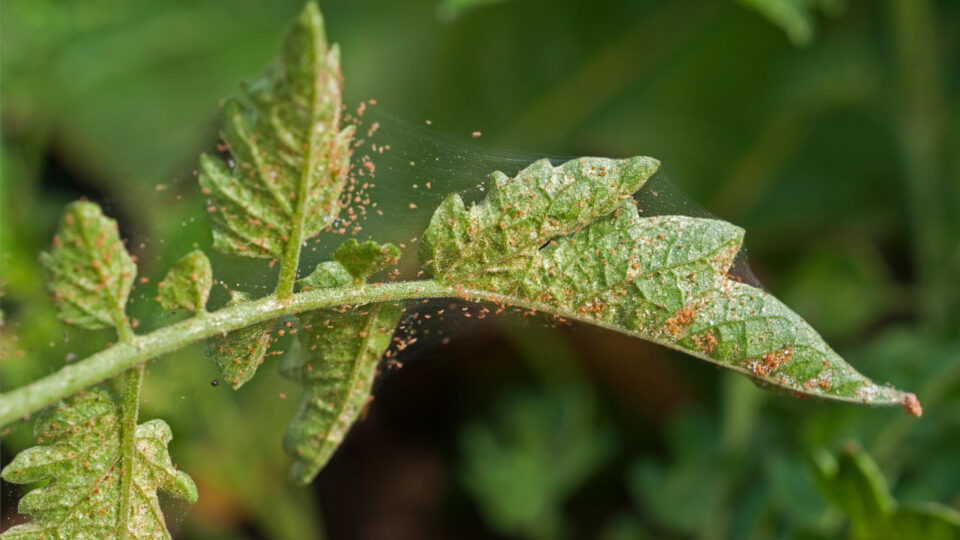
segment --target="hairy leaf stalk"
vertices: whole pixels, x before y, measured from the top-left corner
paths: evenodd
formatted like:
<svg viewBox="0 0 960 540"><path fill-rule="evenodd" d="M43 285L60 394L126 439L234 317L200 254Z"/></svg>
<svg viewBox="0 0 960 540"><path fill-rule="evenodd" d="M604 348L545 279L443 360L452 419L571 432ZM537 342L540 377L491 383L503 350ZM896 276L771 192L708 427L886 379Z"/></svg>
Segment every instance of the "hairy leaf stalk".
<svg viewBox="0 0 960 540"><path fill-rule="evenodd" d="M133 343L121 343L10 392L0 395L0 427L10 424L62 399L151 359L182 348L207 338L284 316L331 307L350 305L356 306L379 302L425 299L452 298L506 305L553 314L568 320L578 320L619 332L625 331L615 326L602 324L594 319L575 312L558 312L556 308L539 303L488 291L469 289L459 286L447 286L431 280L383 283L340 288L318 289L297 293L284 301L272 296L218 310L203 316L185 320L136 338ZM651 340L658 344L712 361L709 357L694 354L667 341ZM879 406L905 405L900 401L877 400L865 404ZM838 400L860 403L852 399L832 398ZM731 369L747 373L732 366L724 366Z"/></svg>

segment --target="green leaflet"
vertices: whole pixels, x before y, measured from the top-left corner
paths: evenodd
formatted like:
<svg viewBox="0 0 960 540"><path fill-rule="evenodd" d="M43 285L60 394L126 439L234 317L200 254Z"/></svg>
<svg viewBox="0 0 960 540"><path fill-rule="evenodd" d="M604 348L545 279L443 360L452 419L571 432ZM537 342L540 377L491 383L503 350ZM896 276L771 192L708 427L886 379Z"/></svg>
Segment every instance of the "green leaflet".
<svg viewBox="0 0 960 540"><path fill-rule="evenodd" d="M213 281L212 272L208 258L202 251L194 250L180 259L171 269L163 280L158 284L159 300L164 308L170 310L180 309L199 313L205 311L205 307L208 300Z"/></svg>
<svg viewBox="0 0 960 540"><path fill-rule="evenodd" d="M485 200L467 210L460 196L454 194L444 200L435 212L424 238L426 264L439 281L454 279L459 276L487 274L501 274L524 268L531 256L549 239L567 234L603 215L613 211L620 201L638 190L659 166L659 161L648 157L639 157L626 160L587 158L568 162L553 168L545 158L520 171L513 180L497 170L487 182L489 192Z"/></svg>
<svg viewBox="0 0 960 540"><path fill-rule="evenodd" d="M298 412L288 427L284 437L284 449L295 459L289 476L300 485L309 483L330 458L368 401L379 360L387 348L402 314L402 306L392 303L377 303L350 309L325 309L303 314L299 317L300 327L298 334L299 350L287 356L281 368L283 374L301 383L305 390ZM330 261L320 264L312 274L298 283L304 288L348 287L356 278L339 262ZM372 250L377 253L389 253L397 248L388 244ZM370 271L377 271L376 265L366 265ZM344 246L357 244L348 240ZM336 251L344 254L343 246Z"/></svg>
<svg viewBox="0 0 960 540"><path fill-rule="evenodd" d="M843 10L845 6L845 0L737 0L740 4L753 9L781 28L793 44L799 46L809 45L814 36L817 14L835 15Z"/></svg>
<svg viewBox="0 0 960 540"><path fill-rule="evenodd" d="M276 322L272 320L263 323L255 324L215 338L208 341L206 349L206 356L214 360L225 382L231 384L234 390L238 389L252 378L263 361L273 339L273 332ZM244 293L235 291L226 306L234 306L249 301L249 296Z"/></svg>
<svg viewBox="0 0 960 540"><path fill-rule="evenodd" d="M9 482L24 484L49 480L50 483L31 491L20 500L19 511L32 516L32 522L9 529L2 536L4 540L25 539L63 539L92 538L115 539L123 538L152 539L171 538L165 526L156 491L160 490L191 503L197 500L196 487L190 477L174 467L166 449L172 437L168 424L157 419L138 425L136 429L132 498L129 502L128 531L117 530L122 499L121 484L121 413L119 405L103 390L91 389L48 411L37 420L34 433L38 443L45 444L21 452L2 472L2 477Z"/></svg>
<svg viewBox="0 0 960 540"><path fill-rule="evenodd" d="M620 161L585 157L553 168L543 159L517 174L512 180L501 173L492 174L487 199L467 209L457 194L446 199L436 211L424 236L426 263L440 283L476 290L493 291L505 296L504 301L536 306L543 311L623 332L692 354L794 393L845 401L879 404L902 404L915 414L920 412L915 396L873 384L843 361L803 319L763 290L732 280L726 273L742 243L743 230L723 221L676 216L641 218L629 194L638 189L656 168L656 162L646 157Z"/></svg>
<svg viewBox="0 0 960 540"><path fill-rule="evenodd" d="M288 31L279 57L260 78L245 86L245 99L229 99L223 108L225 126L220 134L233 156L228 162L204 154L200 160L200 186L210 196L215 248L226 253L248 257L296 261L301 244L330 224L340 210L339 198L349 173L349 148L354 130L352 125L340 130L341 78L338 47L327 47L321 15L315 3L309 2Z"/></svg>
<svg viewBox="0 0 960 540"><path fill-rule="evenodd" d="M361 280L390 265L396 264L401 254L400 250L397 246L388 243L382 246L374 241L367 241L359 244L355 238L350 238L341 244L333 254L334 259L341 264L346 271L357 280Z"/></svg>
<svg viewBox="0 0 960 540"><path fill-rule="evenodd" d="M910 538L929 540L951 540L960 538L960 512L952 508L935 503L915 504L899 504L891 495L883 475L876 463L859 447L851 445L836 459L824 450L815 454L815 477L821 492L843 511L850 521L849 538L868 540L894 540Z"/></svg>
<svg viewBox="0 0 960 540"><path fill-rule="evenodd" d="M59 311L59 318L67 323L88 329L123 328L127 326L125 307L136 273L136 267L119 237L116 222L104 216L97 204L84 201L77 201L67 206L53 240L53 250L41 254L40 260L51 276L49 287Z"/></svg>

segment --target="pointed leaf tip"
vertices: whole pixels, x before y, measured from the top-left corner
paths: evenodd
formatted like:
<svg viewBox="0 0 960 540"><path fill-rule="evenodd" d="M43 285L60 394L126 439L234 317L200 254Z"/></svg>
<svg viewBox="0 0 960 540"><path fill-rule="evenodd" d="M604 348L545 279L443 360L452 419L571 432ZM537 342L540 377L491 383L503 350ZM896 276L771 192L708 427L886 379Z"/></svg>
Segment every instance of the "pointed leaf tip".
<svg viewBox="0 0 960 540"><path fill-rule="evenodd" d="M560 317L598 325L665 345L742 373L762 382L800 395L881 406L903 405L914 415L920 411L916 398L870 381L842 359L806 321L766 291L734 280L727 274L742 244L744 230L724 221L678 216L641 217L631 196L655 172L659 163L651 158L641 157L624 160L581 158L553 167L546 159L535 162L511 178L501 173L491 174L486 198L468 208L458 195L451 195L437 208L423 237L424 260L436 280L446 285L496 293Z"/></svg>
<svg viewBox="0 0 960 540"><path fill-rule="evenodd" d="M916 395L912 393L905 393L902 404L907 413L916 417L922 417L922 407Z"/></svg>
<svg viewBox="0 0 960 540"><path fill-rule="evenodd" d="M298 411L285 432L283 446L294 461L290 473L291 480L302 485L308 484L330 459L368 402L380 359L389 346L396 326L402 315L402 306L391 303L377 303L359 307L345 313L338 309L328 309L302 314L299 319L301 328L297 335L301 354L285 363L282 373L289 378L299 381L304 388L304 394Z"/></svg>
<svg viewBox="0 0 960 540"><path fill-rule="evenodd" d="M298 411L285 432L283 447L294 460L290 472L290 479L299 484L308 484L329 460L368 401L379 361L389 346L394 330L402 315L402 306L392 303L374 303L345 311L339 308L324 309L299 315L299 326L294 346L284 359L280 370L284 376L297 381L304 387L304 394ZM343 287L362 279L399 255L399 249L391 244L380 245L373 242L358 243L355 239L348 239L333 254L338 260L321 263L309 276L297 282L302 289Z"/></svg>

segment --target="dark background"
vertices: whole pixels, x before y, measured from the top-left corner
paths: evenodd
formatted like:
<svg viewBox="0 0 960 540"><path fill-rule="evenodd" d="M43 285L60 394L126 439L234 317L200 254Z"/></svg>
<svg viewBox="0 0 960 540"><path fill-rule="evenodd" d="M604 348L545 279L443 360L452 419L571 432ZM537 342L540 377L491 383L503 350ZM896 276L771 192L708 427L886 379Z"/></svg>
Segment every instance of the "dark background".
<svg viewBox="0 0 960 540"><path fill-rule="evenodd" d="M239 393L209 384L217 374L197 346L151 364L141 418L164 417L173 428L172 458L197 481L201 499L195 507L168 506L177 538L414 538L836 538L846 531L845 515L818 492L811 475L811 454L856 442L875 458L898 499L960 505L960 26L960 3L947 0L552 1L540 0L322 1L331 41L341 43L348 104L375 98L384 115L381 142L397 146L396 161L438 155L437 164L417 176L385 166L378 177L381 200L406 205L414 181L430 180L446 190L469 187L494 167L515 171L521 159L505 150L480 150L469 134L480 130L485 147L527 152L523 156L652 155L663 161L662 189L683 191L706 211L745 227L752 269L766 287L810 321L854 366L875 379L916 391L926 409L920 421L901 412L797 400L757 390L748 380L662 348L585 326L553 328L529 317L511 316L469 322L448 316L446 337L419 340L377 384L375 404L310 488L288 486L279 439L299 393L269 366ZM63 204L82 196L98 201L115 217L150 283L138 288L131 309L147 329L171 320L152 303L153 285L190 246L210 247L209 230L192 173L198 155L216 143L217 103L268 63L300 1L4 0L0 10L3 135L0 270L4 323L0 337L0 371L6 391L100 349L111 336L63 328L47 298L36 254L47 246ZM266 292L273 278L260 265L213 257L215 276ZM417 217L371 223L364 234L393 239L416 235L436 199L425 198ZM31 442L28 424L5 433L2 464ZM21 488L3 484L2 528L18 522L14 503ZM663 208L685 207L682 196L670 195Z"/></svg>

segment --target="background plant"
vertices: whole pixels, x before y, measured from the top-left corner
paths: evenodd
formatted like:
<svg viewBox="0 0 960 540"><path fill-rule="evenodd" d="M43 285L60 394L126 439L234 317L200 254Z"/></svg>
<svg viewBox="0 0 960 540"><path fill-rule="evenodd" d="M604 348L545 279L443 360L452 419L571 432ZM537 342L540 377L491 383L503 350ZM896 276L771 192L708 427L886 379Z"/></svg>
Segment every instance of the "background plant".
<svg viewBox="0 0 960 540"><path fill-rule="evenodd" d="M950 213L934 210L956 199L951 197L955 165L951 165L947 154L937 148L947 148L950 137L955 137L955 109L942 99L928 99L932 89L934 95L956 95L948 91L954 83L948 76L936 76L937 54L919 56L934 63L933 79L926 79L931 67L917 62L897 63L897 47L873 47L887 38L895 46L899 42L908 55L914 47L933 46L939 52L940 63L947 65L953 51L951 42L935 41L932 45L910 33L917 24L930 24L931 17L917 19L914 12L881 11L885 9L851 4L851 11L838 21L826 22L823 36L810 49L791 51L773 30L766 30L760 21L734 9L688 6L658 20L683 20L697 22L697 25L684 25L688 32L678 34L673 38L683 47L670 48L673 41L658 40L654 34L636 32L631 39L616 40L626 34L608 33L592 36L585 28L583 45L573 49L558 72L576 72L575 67L593 52L622 51L609 57L625 66L648 66L644 70L603 70L614 74L606 85L560 86L560 97L552 98L555 105L568 102L562 97L565 90L567 95L583 96L582 103L602 103L605 99L615 99L619 105L616 114L606 114L602 106L597 114L581 125L582 120L542 112L534 114L528 125L551 126L545 122L558 122L556 129L520 129L514 132L514 146L557 149L558 153L614 153L640 147L670 163L670 175L701 201L716 201L708 204L710 209L751 229L751 257L772 288L811 319L817 310L843 324L817 323L818 328L838 334L830 339L856 361L869 363L864 369L880 376L881 380L895 380L910 388L909 380L915 380L922 395L942 396L943 403L948 403L953 394L950 304L955 296L948 279L934 283L930 276L950 276L956 227L944 217ZM29 107L30 91L22 92L22 99L5 99L7 140L14 156L3 160L7 168L34 166L30 156L42 156L44 148L58 148L47 155L59 156L54 162L62 165L46 167L46 178L56 178L58 171L86 171L87 180L109 186L108 178L117 178L116 188L104 188L117 208L129 208L127 215L136 217L137 229L167 227L181 238L183 233L194 234L197 241L205 241L201 225L189 225L185 230L181 224L197 206L187 192L160 192L175 203L177 195L189 195L182 201L184 211L175 218L151 218L153 205L143 206L152 198L142 197L143 191L129 191L134 185L153 187L158 182L166 185L172 173L161 171L167 164L183 163L183 168L188 171L197 147L207 143L189 143L189 137L170 137L164 144L194 145L173 161L138 154L134 150L138 142L156 157L169 150L156 144L156 137L136 137L122 129L78 130L78 121L102 127L124 115L99 114L89 107L110 105L110 110L122 110L123 101L115 98L128 95L135 83L130 59L125 65L119 58L109 62L97 50L149 51L149 47L108 47L102 40L118 40L135 35L137 40L156 36L157 44L167 42L161 30L143 33L143 24L156 28L162 24L176 24L173 7L163 7L166 17L135 14L128 33L116 30L130 22L122 19L123 12L108 12L121 19L94 21L114 29L112 32L92 34L85 45L72 48L73 57L96 59L95 62L109 69L80 69L71 58L58 63L31 63L25 65L39 70L43 65L61 69L77 69L89 78L80 81L69 74L44 73L45 77L68 76L72 82L84 82L90 86L50 84L48 80L35 85L47 93L59 88L78 94L70 99L70 106L57 110L44 108L52 100L39 101L44 107ZM834 446L847 437L861 437L896 481L897 490L915 493L918 498L949 501L952 495L949 481L950 415L938 419L936 411L940 406L926 398L927 420L919 427L893 419L889 425L881 412L878 420L876 411L869 411L873 421L862 420L861 412L845 411L839 417L835 408L824 409L823 417L807 418L810 404L800 404L803 413L791 413L798 409L775 400L774 410L753 421L744 421L743 411L756 410L756 401L764 401L764 411L770 406L768 400L754 400L753 405L732 409L730 430L740 434L747 447L764 451L769 456L775 449L785 449L786 466L770 465L769 471L782 469L804 472L803 460L791 460L789 456L803 454L803 449L817 442ZM367 77L391 76L391 83L398 89L396 99L401 103L404 95L414 96L402 106L430 111L430 116L437 122L449 125L456 114L463 119L453 125L469 130L482 127L486 138L497 135L496 125L513 123L520 115L521 104L530 103L539 88L553 88L555 80L548 77L538 79L524 68L537 63L521 56L516 62L524 69L515 69L520 79L506 98L477 98L498 106L464 108L452 98L448 107L433 96L428 108L425 101L416 102L431 94L422 91L422 75L415 81L387 72L367 75L361 70L359 76L350 75L351 85L360 96L385 85L370 83ZM158 111L165 111L154 120L179 124L183 130L196 130L195 142L212 140L211 127L197 126L195 116L176 112L184 107L206 107L212 110L217 97L227 94L233 81L253 73L271 49L272 43L260 48L262 57L253 63L229 47L211 47L210 50L221 51L223 60L209 64L222 70L249 61L243 73L225 77L210 74L197 78L195 62L161 62L165 69L183 69L191 74L190 80L216 80L223 88L207 94L206 106L203 100L176 100L175 91L163 99L183 102L181 105L143 107L141 101L128 100L132 116L141 120L132 124L138 133L142 124ZM463 50L478 50L470 28L495 28L503 40L518 39L524 34L511 28L535 15L561 21L574 14L563 6L543 11L536 3L505 4L473 15L456 23L463 39ZM33 241L29 233L5 234L5 238L29 244L21 251L24 265L5 264L4 269L24 269L22 281L28 285L21 288L8 284L8 300L24 309L47 310L41 289L28 284L39 272L30 270L36 250L46 244L61 204L76 195L45 203L50 211L46 220L37 219L35 223L39 230ZM915 261L933 259L933 262L917 264L928 269L914 277L909 271L908 246L919 246L921 243L908 241L903 227L895 225L913 222L899 205L898 184L894 183L904 178L919 178L916 190L910 186L911 197L920 197L914 206L923 209L916 214L922 219L911 230L916 230L917 238L935 238L937 247L923 249L926 255L916 255ZM677 388L686 388L687 398L679 402L711 404L714 375L711 371L683 362L684 372L671 371ZM195 389L190 392L203 392L214 403L229 402L232 398L217 390L210 390L209 381L214 375L186 382L176 378L163 382L163 390L150 397L147 406L155 409L171 408L172 415L159 410L149 415L177 416L177 405L159 398L173 388L172 383ZM917 174L902 174L895 150L900 143L896 133L906 133L900 122L918 122L917 119L932 118L933 121L919 121L919 128L933 129L933 136L922 139L934 142L906 148L906 156L927 153L931 158L918 160L910 157L910 169ZM238 501L233 495L226 498L230 512L207 514L231 521L248 511L250 516L269 512L258 505L292 508L294 504L273 503L281 498L260 497L257 489L242 491L256 493L255 502ZM229 422L205 422L193 430L173 425L178 439L175 442L190 438L193 431L203 439L228 441L237 437ZM628 24L644 24L657 13L654 5L637 4L629 9L632 17L608 10L596 17L613 17L613 28L627 29ZM17 349L32 347L34 350L47 350L51 335L59 343L60 331L49 326L49 332L42 328L21 329ZM32 363L23 366L19 375L13 360L5 361L4 386L16 385L18 376L22 382L47 371L49 364ZM410 21L430 21L428 10L396 7L397 12L375 16L373 23L368 20L357 28L380 29L377 17L382 16L392 22L407 17ZM183 254L182 245L148 244L157 256L170 249L150 276L154 283L163 277L169 263ZM30 202L30 192L20 189L27 184L17 183L16 186L24 194L12 210L4 209L4 215L13 220L21 211L39 217L45 214ZM50 362L61 362L68 351L82 357L84 344L73 338L70 343L52 348ZM667 394L656 399L660 407L635 407L637 411L658 411L654 427L666 418L674 418L665 411L676 411L663 404L676 403ZM259 408L251 408L247 414L265 415L262 404L283 408L285 402L276 399L276 393L264 388ZM621 438L622 453L648 453L651 443ZM11 123L11 120L33 111L41 115L54 115L57 120L54 124L44 122ZM802 420L790 420L810 427L797 433L780 433L774 426L784 423L784 418L793 418L793 414ZM402 412L372 412L373 417L367 429L376 431L378 414L391 416L397 426L409 425ZM796 250L795 252L785 252L781 239L788 230L799 246L810 240L811 249ZM685 107L670 107L671 100L682 99L676 88L697 89L699 100L684 100ZM947 11L934 19L947 27L934 32L921 31L919 35L950 35L949 22L954 20ZM268 25L270 20L278 27L290 12L270 17L248 17L250 25ZM195 16L207 7L187 12L188 20L225 21L215 6L207 18ZM751 521L746 498L730 497L728 504L748 512L748 518L734 520L734 525ZM857 301L843 301L837 294L824 294L825 286L841 291L864 291L853 296ZM382 39L391 39L391 43L415 43L425 51L433 50L424 43L405 41L405 37L384 33ZM746 96L762 95L770 107L758 106L752 98L750 106L737 106ZM158 81L189 80L167 75L140 80L145 89ZM220 39L219 29L227 27L205 24L204 39ZM200 60L206 56L163 48L161 54L176 58L178 54ZM724 111L736 111L741 117L733 124L744 127L731 132ZM603 370L590 372L597 375L605 396L617 395L602 377ZM797 92L797 79L805 84L820 84L821 93L809 91ZM577 134L552 143L544 138L570 132L571 121ZM230 466L226 462L215 466L192 467L178 459L188 470L213 470ZM732 482L754 477L756 469L734 473ZM418 366L406 371L396 382L425 373ZM725 35L750 36L743 41L737 41L737 48L731 49ZM548 50L557 55L557 46L546 48L515 47L532 55L538 50ZM689 144L680 144L700 137L712 143L691 149ZM109 134L117 139L108 141L105 136L74 137L72 140L68 133ZM783 519L794 520L793 514L784 511L791 504L776 512L776 523ZM502 372L504 380L510 380L510 374L523 378L522 370L505 368ZM753 62L723 61L729 55L730 59L757 56L764 50L768 56L754 58ZM715 182L724 172L743 179L737 182ZM649 55L666 54L669 61L644 63ZM237 17L229 30L249 41L250 33L237 30ZM712 93L702 93L703 84L697 85L694 80L711 80ZM508 72L513 69L510 62L502 63L503 56L490 52L501 62L497 67ZM710 69L699 69L696 66L724 66L723 75L713 74ZM44 39L70 39L53 33L38 32L30 35L45 36ZM35 303L21 300L32 287L37 291ZM616 340L606 335L598 345L614 348ZM263 520L267 528L282 527L284 520ZM389 402L389 385L385 385L377 400ZM241 474L213 483L222 487L227 482L239 482ZM11 81L26 85L29 78L5 77L5 85ZM8 320L16 321L27 314L9 310ZM626 420L621 428L633 433L635 420ZM809 198L810 204L796 204L798 192ZM230 418L223 410L212 412L210 418ZM263 433L269 447L280 437L275 432L272 437ZM901 80L902 84L872 84L870 81ZM644 357L655 359L664 352L644 351ZM141 239L165 237L162 234L136 234ZM35 23L49 24L57 21L34 16ZM838 302L836 307L815 304L826 299ZM9 175L5 170L4 178L31 178L30 174ZM449 414L455 418L455 411L470 411L454 404ZM658 47L643 47L644 38L661 45ZM771 184L753 184L755 178L771 179ZM143 129L143 133L174 132L164 129ZM5 270L4 277L12 282L18 275ZM635 132L635 125L651 126L649 131ZM899 374L893 370L909 367L914 373ZM419 455L415 450L406 454L392 447L402 457ZM470 77L463 78L463 84L474 88L474 82ZM428 438L443 440L442 429ZM627 135L616 126L634 126ZM575 342L591 337L578 331ZM561 43L570 33L557 34L557 43ZM750 72L737 71L737 66L750 65ZM604 46L604 40L614 40L613 50ZM357 58L357 65L379 65ZM633 341L622 344L633 352L636 346ZM455 56L449 60L451 68L460 65ZM914 294L914 289L932 290L934 293ZM87 18L71 17L70 22L87 22ZM596 487L605 478L601 475L591 482ZM116 166L117 160L126 163L124 172ZM656 84L633 85L634 79ZM529 86L529 95L514 90ZM58 146L47 146L45 140L56 140ZM789 171L781 174L764 174L762 171ZM123 84L118 85L113 73L119 73ZM409 413L413 404L397 408ZM446 463L446 459L414 463ZM929 113L929 107L940 107L941 112ZM48 139L45 133L58 133L56 139ZM778 92L775 88L780 83L788 92ZM488 32L481 33L485 39L496 39ZM143 73L157 74L153 65ZM5 68L15 65L5 56ZM548 99L541 111L551 111ZM829 191L817 191L817 186L829 186ZM926 307L914 309L920 298ZM426 63L442 70L443 63ZM619 503L626 510L629 506L622 497ZM796 260L798 257L810 257L809 263ZM890 367L883 367L883 358L889 358ZM691 112L689 104L695 102L699 108ZM838 66L834 71L823 71L826 66ZM89 189L77 189L74 194L88 193ZM277 33L263 32L275 41ZM788 276L788 280L776 281L775 276ZM246 464L236 455L238 468ZM349 490L338 489L338 499ZM13 39L5 27L4 39ZM810 212L816 200L819 212ZM620 400L605 402L613 408ZM141 93L158 97L163 92ZM363 43L376 43L377 35ZM769 476L782 484L782 476ZM5 55L17 48L4 47ZM27 125L30 128L25 132L16 126ZM47 132L40 131L45 126L55 125ZM775 498L767 498L768 504L777 504ZM152 260L153 256L141 256L142 261ZM377 55L396 48L382 48ZM33 346L26 332L34 334ZM270 451L253 454L258 456L270 455ZM180 424L189 424L191 420L185 417ZM933 173L925 169L936 163ZM932 227L937 228L933 234L925 234ZM833 238L824 245L824 235ZM822 247L813 250L813 240ZM269 422L259 422L269 431ZM449 460L455 460L455 454L447 454ZM103 73L102 84L95 78ZM50 320L49 314L36 319ZM791 277L790 268L799 268ZM607 98L611 91L619 97ZM642 107L633 107L631 103L642 103ZM843 134L856 133L862 135L852 137ZM711 190L719 190L715 200ZM5 195L5 203L15 199ZM752 145L751 141L762 141L763 144ZM921 383L929 377L930 386ZM602 152L591 151L591 148L602 148ZM154 371L166 369L158 364ZM948 4L937 9L951 9ZM147 322L152 317L138 317ZM409 83L397 84L398 81L409 80ZM888 116L892 110L899 116ZM697 373L703 373L701 384ZM410 387L397 388L398 393ZM717 86L716 81L729 81ZM789 200L789 205L776 202ZM818 104L809 100L825 100ZM905 358L913 358L912 362L904 362ZM5 16L5 25L12 19ZM409 433L418 433L412 426ZM329 485L336 485L332 476ZM824 208L823 203L835 204ZM730 516L729 510L720 514ZM337 12L330 13L337 20ZM684 118L698 119L684 122ZM21 224L30 220L17 220Z"/></svg>

